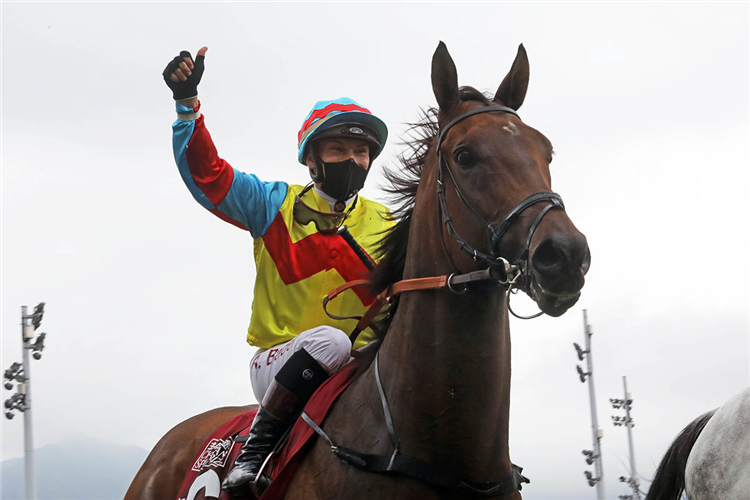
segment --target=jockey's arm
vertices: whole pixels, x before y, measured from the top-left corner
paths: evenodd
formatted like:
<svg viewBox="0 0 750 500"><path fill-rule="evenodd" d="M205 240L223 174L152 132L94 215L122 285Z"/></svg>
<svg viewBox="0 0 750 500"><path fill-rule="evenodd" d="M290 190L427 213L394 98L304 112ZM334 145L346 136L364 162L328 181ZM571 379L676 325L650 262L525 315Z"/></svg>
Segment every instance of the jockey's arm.
<svg viewBox="0 0 750 500"><path fill-rule="evenodd" d="M273 221L287 194L288 186L285 182L262 182L255 175L245 173L235 169L223 159L218 156L217 150L205 125L203 116L200 112L200 103L196 97L175 102L178 118L173 125L173 142L174 156L181 176L195 200L218 217L250 232L256 238L262 236Z"/></svg>

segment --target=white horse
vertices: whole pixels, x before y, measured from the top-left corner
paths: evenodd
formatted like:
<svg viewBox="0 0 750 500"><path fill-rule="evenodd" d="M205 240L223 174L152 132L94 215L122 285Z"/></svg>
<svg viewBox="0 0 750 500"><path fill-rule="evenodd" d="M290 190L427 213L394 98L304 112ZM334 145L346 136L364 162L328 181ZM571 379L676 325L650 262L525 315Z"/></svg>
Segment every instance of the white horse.
<svg viewBox="0 0 750 500"><path fill-rule="evenodd" d="M684 491L690 500L750 500L750 387L729 400L719 408L698 417L685 428L671 445L658 468L646 500L678 500Z"/></svg>

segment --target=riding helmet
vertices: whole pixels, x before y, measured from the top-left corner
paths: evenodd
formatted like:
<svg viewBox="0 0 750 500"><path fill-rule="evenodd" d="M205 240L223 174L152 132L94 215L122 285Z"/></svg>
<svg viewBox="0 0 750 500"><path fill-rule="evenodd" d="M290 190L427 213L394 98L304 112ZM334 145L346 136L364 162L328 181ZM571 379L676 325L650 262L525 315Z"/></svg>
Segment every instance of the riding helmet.
<svg viewBox="0 0 750 500"><path fill-rule="evenodd" d="M354 100L346 97L342 97L334 100L324 101L318 101L306 117L298 133L298 161L302 164L306 164L305 160L306 146L317 140L330 137L341 137L365 140L370 144L370 161L374 160L382 151L388 136L388 131L384 122Z"/></svg>

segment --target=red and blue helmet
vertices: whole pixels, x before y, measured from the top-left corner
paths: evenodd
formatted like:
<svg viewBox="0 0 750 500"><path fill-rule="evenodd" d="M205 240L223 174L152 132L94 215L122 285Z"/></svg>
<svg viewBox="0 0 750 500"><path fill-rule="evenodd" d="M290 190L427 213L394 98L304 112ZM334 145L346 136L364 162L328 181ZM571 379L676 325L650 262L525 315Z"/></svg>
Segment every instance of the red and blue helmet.
<svg viewBox="0 0 750 500"><path fill-rule="evenodd" d="M354 100L346 97L342 97L337 99L328 101L318 101L305 119L298 133L298 159L300 163L305 164L306 148L316 140L328 137L344 137L365 140L370 144L370 161L374 160L381 152L387 139L388 131L384 122Z"/></svg>

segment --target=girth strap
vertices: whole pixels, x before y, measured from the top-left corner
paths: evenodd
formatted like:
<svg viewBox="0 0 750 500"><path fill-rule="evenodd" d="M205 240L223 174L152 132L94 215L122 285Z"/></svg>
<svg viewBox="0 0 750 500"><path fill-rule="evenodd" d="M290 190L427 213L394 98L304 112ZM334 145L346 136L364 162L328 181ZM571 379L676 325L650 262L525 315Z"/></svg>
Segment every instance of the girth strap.
<svg viewBox="0 0 750 500"><path fill-rule="evenodd" d="M330 445L333 453L344 463L368 472L379 473L398 473L430 484L439 487L451 489L475 496L485 498L503 495L521 490L522 484L531 482L521 474L523 468L513 464L513 474L497 482L482 482L458 478L446 471L438 468L424 461L405 457L395 452L392 456L361 453L349 448L334 445L328 436L307 414L303 413L302 417L308 425Z"/></svg>

